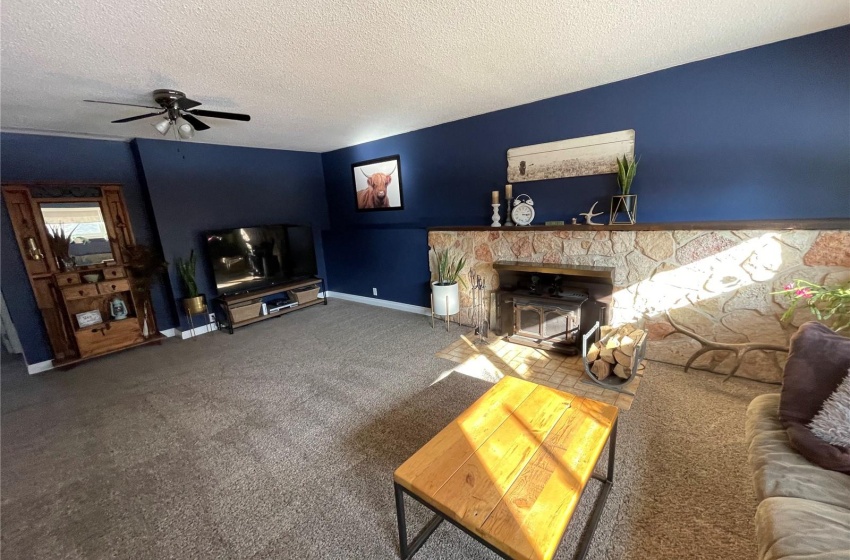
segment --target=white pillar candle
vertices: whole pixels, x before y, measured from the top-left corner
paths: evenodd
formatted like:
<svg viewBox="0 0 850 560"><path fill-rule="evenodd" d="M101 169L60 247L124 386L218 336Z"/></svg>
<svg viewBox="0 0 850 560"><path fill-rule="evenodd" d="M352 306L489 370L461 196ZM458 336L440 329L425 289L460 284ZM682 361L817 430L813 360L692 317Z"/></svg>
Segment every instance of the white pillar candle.
<svg viewBox="0 0 850 560"><path fill-rule="evenodd" d="M492 203L495 204L499 204L499 195L498 191L492 191Z"/></svg>
<svg viewBox="0 0 850 560"><path fill-rule="evenodd" d="M505 195L506 199L508 199L512 198L512 185L510 184L506 184L505 187Z"/></svg>

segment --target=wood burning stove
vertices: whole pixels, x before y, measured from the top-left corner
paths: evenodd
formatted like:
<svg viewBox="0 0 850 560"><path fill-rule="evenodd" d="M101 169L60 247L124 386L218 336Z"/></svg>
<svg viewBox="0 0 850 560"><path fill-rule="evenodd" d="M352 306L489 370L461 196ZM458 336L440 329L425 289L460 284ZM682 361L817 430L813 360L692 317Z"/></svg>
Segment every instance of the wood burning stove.
<svg viewBox="0 0 850 560"><path fill-rule="evenodd" d="M608 311L613 291L613 268L607 267L534 263L510 261L501 261L493 264L499 276L499 288L496 292L496 324L502 335L512 342L574 355L580 353L582 337L598 323L604 325L608 324Z"/></svg>

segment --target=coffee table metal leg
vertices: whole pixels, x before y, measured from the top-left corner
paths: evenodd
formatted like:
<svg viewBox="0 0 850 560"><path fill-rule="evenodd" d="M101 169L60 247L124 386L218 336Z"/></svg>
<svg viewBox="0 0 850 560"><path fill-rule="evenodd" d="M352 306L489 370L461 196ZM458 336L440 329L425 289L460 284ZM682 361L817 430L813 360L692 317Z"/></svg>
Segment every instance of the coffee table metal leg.
<svg viewBox="0 0 850 560"><path fill-rule="evenodd" d="M614 481L615 454L618 420L615 420L610 433L609 438L608 463L606 475L604 479L595 475L592 477L602 482L602 486L591 516L586 527L575 556L575 560L581 560L585 557L602 513Z"/></svg>
<svg viewBox="0 0 850 560"><path fill-rule="evenodd" d="M415 538L412 543L408 543L404 504L404 489L399 485L394 483L400 546L400 555L403 560L408 560L414 555L444 519L440 515L435 515Z"/></svg>

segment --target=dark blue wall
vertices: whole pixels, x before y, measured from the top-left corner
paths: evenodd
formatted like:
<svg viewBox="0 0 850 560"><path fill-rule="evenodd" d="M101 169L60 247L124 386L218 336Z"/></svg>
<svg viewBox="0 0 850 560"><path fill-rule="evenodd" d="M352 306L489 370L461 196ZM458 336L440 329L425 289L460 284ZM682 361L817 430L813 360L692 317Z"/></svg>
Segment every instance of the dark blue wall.
<svg viewBox="0 0 850 560"><path fill-rule="evenodd" d="M313 224L320 275L325 276L325 265L320 232L328 227L327 210L321 156L315 153L299 152L137 139L135 145L148 189L166 260L173 263L176 257L186 258L192 248L204 256L201 235L204 230L282 223ZM212 299L216 293L212 272L201 257L198 266L198 289ZM176 298L183 297L183 289L172 266L170 280ZM189 326L181 311L180 317L182 328ZM206 324L204 317L195 317L195 324Z"/></svg>
<svg viewBox="0 0 850 560"><path fill-rule="evenodd" d="M380 298L428 306L427 226L490 224L490 190L503 190L506 179L506 152L509 148L626 129L636 129L636 152L642 160L632 193L639 194L638 221L647 222L850 217L850 26L703 61L567 95L326 153L322 155L332 230L324 235L331 290L366 296L377 286ZM527 193L535 199L538 222L576 217L598 199L605 209L617 187L614 174L514 184L514 194ZM351 163L393 154L401 155L405 210L370 214L354 212Z"/></svg>
<svg viewBox="0 0 850 560"><path fill-rule="evenodd" d="M121 183L137 242L158 247L156 230L147 202L148 198L145 187L139 180L131 146L126 142L2 133L0 137L0 148L2 155L0 162L0 176L3 182L33 182L37 181L115 183ZM0 211L2 226L0 245L2 249L2 273L0 283L12 319L19 333L27 362L31 364L51 359L52 355L43 325L14 236L6 207L4 202ZM159 329L169 329L175 325L175 317L170 303L171 297L164 282L152 289L152 301Z"/></svg>

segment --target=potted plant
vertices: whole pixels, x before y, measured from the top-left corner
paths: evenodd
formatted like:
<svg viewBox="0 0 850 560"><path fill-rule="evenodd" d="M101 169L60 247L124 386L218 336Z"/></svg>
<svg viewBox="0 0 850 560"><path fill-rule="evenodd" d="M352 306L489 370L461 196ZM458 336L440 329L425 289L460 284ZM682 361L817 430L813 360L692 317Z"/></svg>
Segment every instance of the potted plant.
<svg viewBox="0 0 850 560"><path fill-rule="evenodd" d="M175 265L184 287L186 296L182 300L183 305L188 314L193 315L201 314L206 312L207 308L204 294L199 294L195 277L196 271L196 263L197 259L192 249L187 260L180 258L175 259Z"/></svg>
<svg viewBox="0 0 850 560"><path fill-rule="evenodd" d="M636 220L637 195L630 194L630 190L638 167L638 160L633 158L629 160L627 155L624 155L622 159L617 158L617 180L620 192L621 193L612 197L609 224L622 223L634 224ZM620 221L617 216L621 213L625 213L625 221Z"/></svg>
<svg viewBox="0 0 850 560"><path fill-rule="evenodd" d="M75 268L75 263L70 254L71 235L76 229L77 225L66 235L61 226L57 227L49 227L47 232L48 242L56 260L59 268L62 272Z"/></svg>
<svg viewBox="0 0 850 560"><path fill-rule="evenodd" d="M147 338L151 335L149 321L150 292L154 279L167 269L168 263L164 260L159 252L148 246L141 244L123 247L124 262L129 272L129 276L137 299L142 305L143 336Z"/></svg>
<svg viewBox="0 0 850 560"><path fill-rule="evenodd" d="M465 264L465 258L451 255L449 249L435 252L435 273L436 279L432 283L433 312L437 315L447 316L456 314L459 310L459 292L458 283L465 284L461 274Z"/></svg>

